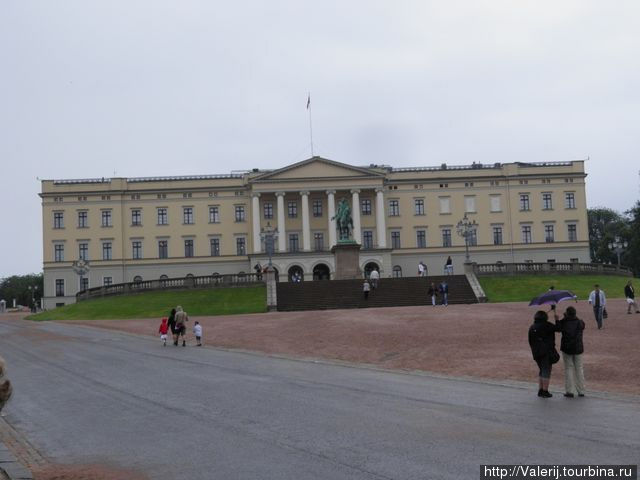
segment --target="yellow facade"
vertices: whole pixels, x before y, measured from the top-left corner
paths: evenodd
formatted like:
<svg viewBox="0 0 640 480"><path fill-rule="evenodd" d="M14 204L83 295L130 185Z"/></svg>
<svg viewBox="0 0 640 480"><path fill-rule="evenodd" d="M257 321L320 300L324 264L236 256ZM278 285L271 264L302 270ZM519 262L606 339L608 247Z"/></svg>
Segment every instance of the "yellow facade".
<svg viewBox="0 0 640 480"><path fill-rule="evenodd" d="M477 222L477 239L471 247L472 260L481 263L537 261L589 261L584 165L582 161L531 164L519 163L398 169L384 166L357 167L317 157L274 171L252 171L240 174L182 177L69 180L44 180L42 185L45 309L73 301L81 286L88 288L140 279L251 272L254 264L268 262L259 232L269 226L279 231L273 262L284 281L293 266L310 280L320 266L332 274L335 266L330 249L336 241L335 224L329 217L343 198L354 208L354 237L361 245L361 267L375 263L383 276L414 275L418 261L423 261L432 273L440 273L446 257L450 255L459 271L464 260L464 239L456 233L456 224L465 216ZM91 268L82 281L72 266L81 256L87 260Z"/></svg>

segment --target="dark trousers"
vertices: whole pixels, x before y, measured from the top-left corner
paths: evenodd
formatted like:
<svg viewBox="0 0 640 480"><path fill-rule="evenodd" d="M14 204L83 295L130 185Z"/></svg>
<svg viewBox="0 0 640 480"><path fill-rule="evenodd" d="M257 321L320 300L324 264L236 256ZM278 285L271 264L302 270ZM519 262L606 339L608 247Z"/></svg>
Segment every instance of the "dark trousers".
<svg viewBox="0 0 640 480"><path fill-rule="evenodd" d="M598 306L594 306L593 308L595 319L599 330L600 329L601 329L603 325L603 308L602 306L596 307Z"/></svg>

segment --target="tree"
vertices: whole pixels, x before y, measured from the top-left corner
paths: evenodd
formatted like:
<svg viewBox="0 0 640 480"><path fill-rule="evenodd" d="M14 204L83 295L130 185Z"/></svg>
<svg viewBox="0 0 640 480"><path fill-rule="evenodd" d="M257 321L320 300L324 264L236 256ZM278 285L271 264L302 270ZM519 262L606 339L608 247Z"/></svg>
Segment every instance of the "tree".
<svg viewBox="0 0 640 480"><path fill-rule="evenodd" d="M628 231L628 236L627 240L629 245L626 251L623 255L623 263L631 268L636 276L640 276L640 201L638 201L634 207L626 212L629 218Z"/></svg>
<svg viewBox="0 0 640 480"><path fill-rule="evenodd" d="M43 273L38 274L16 275L2 279L0 282L0 299L4 299L7 303L7 307L12 306L13 299L16 299L17 304L29 306L32 304L32 296L34 296L37 303L43 294ZM28 288L30 287L33 289L34 286L38 288L34 292Z"/></svg>
<svg viewBox="0 0 640 480"><path fill-rule="evenodd" d="M617 263L617 256L608 247L609 244L617 238L628 240L629 234L628 220L617 212L608 208L587 209L588 219L591 261L599 263Z"/></svg>

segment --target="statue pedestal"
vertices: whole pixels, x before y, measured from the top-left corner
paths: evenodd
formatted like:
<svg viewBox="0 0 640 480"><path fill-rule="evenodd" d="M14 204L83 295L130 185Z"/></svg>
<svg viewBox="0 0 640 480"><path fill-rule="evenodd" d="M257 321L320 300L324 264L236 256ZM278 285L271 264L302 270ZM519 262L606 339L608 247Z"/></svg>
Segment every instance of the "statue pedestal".
<svg viewBox="0 0 640 480"><path fill-rule="evenodd" d="M355 243L339 243L331 248L331 252L334 254L336 267L335 272L334 279L338 280L347 279L355 279L362 278L362 273L359 267L359 253L361 245Z"/></svg>

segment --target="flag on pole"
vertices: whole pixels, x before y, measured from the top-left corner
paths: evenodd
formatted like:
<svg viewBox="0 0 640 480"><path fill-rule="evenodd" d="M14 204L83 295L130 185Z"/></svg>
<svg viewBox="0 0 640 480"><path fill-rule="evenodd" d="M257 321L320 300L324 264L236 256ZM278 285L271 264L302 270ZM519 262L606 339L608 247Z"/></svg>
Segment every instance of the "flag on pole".
<svg viewBox="0 0 640 480"><path fill-rule="evenodd" d="M306 109L309 109L310 107L310 94L309 92L306 106Z"/></svg>

